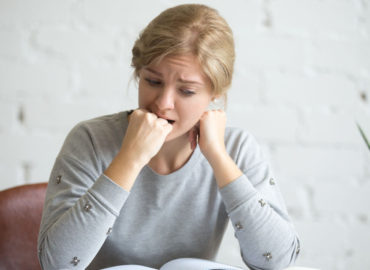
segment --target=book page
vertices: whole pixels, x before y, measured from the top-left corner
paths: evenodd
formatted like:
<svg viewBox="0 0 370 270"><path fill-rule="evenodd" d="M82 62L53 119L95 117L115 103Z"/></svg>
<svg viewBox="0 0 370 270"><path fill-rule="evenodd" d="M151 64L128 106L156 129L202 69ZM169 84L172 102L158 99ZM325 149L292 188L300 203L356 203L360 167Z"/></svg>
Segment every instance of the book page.
<svg viewBox="0 0 370 270"><path fill-rule="evenodd" d="M122 265L120 266L115 266L107 268L101 269L102 270L158 270L156 269L144 266L138 265Z"/></svg>
<svg viewBox="0 0 370 270"><path fill-rule="evenodd" d="M182 258L180 259L176 259L169 262L163 265L160 269L161 270L190 270L188 269L195 270L244 270L241 268L226 265L219 263L201 259L193 258Z"/></svg>

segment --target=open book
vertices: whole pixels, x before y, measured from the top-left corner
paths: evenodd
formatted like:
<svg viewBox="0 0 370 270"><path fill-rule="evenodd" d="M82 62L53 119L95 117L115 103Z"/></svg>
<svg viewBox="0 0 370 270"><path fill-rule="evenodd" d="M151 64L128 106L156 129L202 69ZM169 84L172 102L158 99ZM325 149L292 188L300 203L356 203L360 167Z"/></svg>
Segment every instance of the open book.
<svg viewBox="0 0 370 270"><path fill-rule="evenodd" d="M128 265L116 266L103 269L101 270L244 270L241 268L235 267L222 264L206 260L193 258L183 258L179 259L176 259L168 262L163 265L158 269L156 269L144 266L136 265Z"/></svg>

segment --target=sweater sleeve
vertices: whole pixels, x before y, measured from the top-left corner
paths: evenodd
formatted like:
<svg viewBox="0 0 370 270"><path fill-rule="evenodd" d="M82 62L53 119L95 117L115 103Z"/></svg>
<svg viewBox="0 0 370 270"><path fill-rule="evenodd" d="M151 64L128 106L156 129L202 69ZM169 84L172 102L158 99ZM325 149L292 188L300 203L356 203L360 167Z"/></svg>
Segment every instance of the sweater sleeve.
<svg viewBox="0 0 370 270"><path fill-rule="evenodd" d="M229 145L231 154L239 167L245 173L240 177L221 189L220 192L227 212L235 231L235 235L239 243L243 260L252 269L261 269L265 270L270 269L282 269L293 263L298 255L300 248L299 239L289 217L285 204L278 187L278 182L274 177L267 162L263 157L259 145L251 134L239 134L235 140L233 145Z"/></svg>
<svg viewBox="0 0 370 270"><path fill-rule="evenodd" d="M88 266L100 249L111 231L115 221L128 195L127 192L104 175L95 151L92 138L87 129L82 125L78 125L69 134L56 160L49 180L38 241L39 257L40 263L43 269L84 269Z"/></svg>

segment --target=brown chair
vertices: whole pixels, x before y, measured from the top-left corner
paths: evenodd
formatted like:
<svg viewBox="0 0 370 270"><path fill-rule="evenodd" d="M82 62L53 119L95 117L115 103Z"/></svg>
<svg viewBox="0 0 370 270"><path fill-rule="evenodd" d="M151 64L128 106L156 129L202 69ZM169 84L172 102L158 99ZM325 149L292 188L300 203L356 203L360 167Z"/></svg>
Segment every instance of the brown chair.
<svg viewBox="0 0 370 270"><path fill-rule="evenodd" d="M40 224L47 185L47 183L41 183L37 184L32 184L24 185L0 191L0 269L13 270L17 269L37 270L41 270L37 255L37 241Z"/></svg>

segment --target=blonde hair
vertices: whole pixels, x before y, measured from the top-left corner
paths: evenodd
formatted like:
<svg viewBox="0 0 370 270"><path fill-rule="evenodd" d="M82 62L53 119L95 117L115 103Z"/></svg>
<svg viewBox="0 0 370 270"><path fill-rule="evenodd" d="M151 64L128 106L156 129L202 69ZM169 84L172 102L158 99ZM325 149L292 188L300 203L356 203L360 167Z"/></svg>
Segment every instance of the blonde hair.
<svg viewBox="0 0 370 270"><path fill-rule="evenodd" d="M226 93L231 84L235 56L233 35L232 31L227 23L219 14L216 10L207 6L198 4L186 4L173 7L166 10L161 13L149 23L147 27L143 30L136 41L132 50L132 65L135 69L135 75L138 79L141 68L152 63L154 61L160 61L165 57L171 55L178 55L190 53L197 57L201 65L206 76L210 79L212 87L213 93L218 96L222 96L226 98Z"/></svg>

